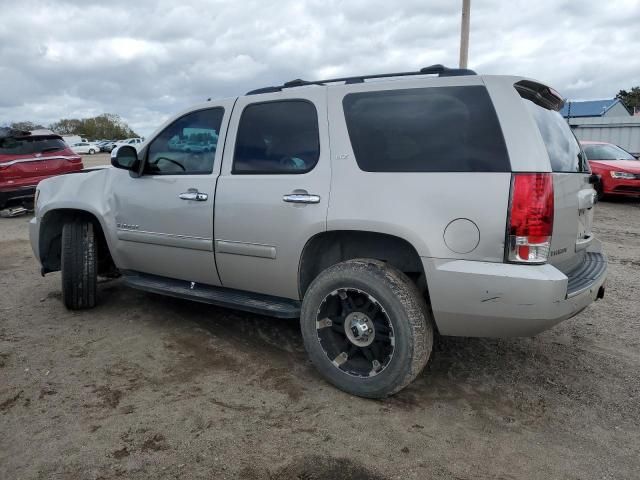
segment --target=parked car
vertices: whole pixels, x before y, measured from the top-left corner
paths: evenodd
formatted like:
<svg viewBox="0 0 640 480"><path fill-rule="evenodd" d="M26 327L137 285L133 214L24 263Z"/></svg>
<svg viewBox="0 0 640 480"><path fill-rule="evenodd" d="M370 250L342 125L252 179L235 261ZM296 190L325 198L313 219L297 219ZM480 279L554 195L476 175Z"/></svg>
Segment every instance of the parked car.
<svg viewBox="0 0 640 480"><path fill-rule="evenodd" d="M72 152L61 137L48 130L20 131L4 128L0 128L0 210L9 204L18 203L32 204L37 184L42 180L60 174L81 170L83 166L81 158Z"/></svg>
<svg viewBox="0 0 640 480"><path fill-rule="evenodd" d="M607 142L581 141L583 149L594 174L600 175L601 180L597 188L599 197L607 196L640 196L640 160L619 146Z"/></svg>
<svg viewBox="0 0 640 480"><path fill-rule="evenodd" d="M147 291L279 317L299 318L306 351L322 376L348 393L373 398L385 397L402 389L420 373L431 355L433 334L467 336L531 336L577 314L603 294L608 262L591 230L595 195L588 165L572 132L558 112L564 103L558 93L537 81L509 76L478 76L469 70L432 66L418 72L310 82L297 81L253 91L243 96L200 104L168 120L139 151L125 144L111 154L112 169L42 181L30 233L32 248L45 273L61 270L63 303L70 309L92 308L97 302L96 276L120 272L126 285ZM171 148L194 132L216 135L219 144L212 152L188 153ZM365 82L367 78L394 77L394 81Z"/></svg>
<svg viewBox="0 0 640 480"><path fill-rule="evenodd" d="M111 152L115 147L118 141L116 140L109 140L105 142L100 146L100 150L103 152Z"/></svg>
<svg viewBox="0 0 640 480"><path fill-rule="evenodd" d="M91 155L100 152L100 148L97 144L90 142L78 142L71 145L71 149L74 153L83 154L87 154Z"/></svg>

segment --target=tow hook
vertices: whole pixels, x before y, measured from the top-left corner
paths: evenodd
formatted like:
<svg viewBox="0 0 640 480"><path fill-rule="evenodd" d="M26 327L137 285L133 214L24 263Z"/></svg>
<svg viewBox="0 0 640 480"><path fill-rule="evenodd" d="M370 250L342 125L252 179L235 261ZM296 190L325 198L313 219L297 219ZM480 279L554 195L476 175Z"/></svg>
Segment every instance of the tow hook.
<svg viewBox="0 0 640 480"><path fill-rule="evenodd" d="M605 287L601 285L598 291L596 299L600 299L604 298L605 292Z"/></svg>

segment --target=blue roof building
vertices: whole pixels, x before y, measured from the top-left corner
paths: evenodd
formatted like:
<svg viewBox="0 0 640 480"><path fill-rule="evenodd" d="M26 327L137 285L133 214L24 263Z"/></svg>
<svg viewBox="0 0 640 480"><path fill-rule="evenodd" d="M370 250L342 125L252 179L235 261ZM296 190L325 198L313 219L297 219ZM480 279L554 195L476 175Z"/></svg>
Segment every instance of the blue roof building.
<svg viewBox="0 0 640 480"><path fill-rule="evenodd" d="M579 118L592 117L619 117L630 116L629 112L619 99L615 99L580 101L571 101L567 100L564 106L560 112L563 117Z"/></svg>

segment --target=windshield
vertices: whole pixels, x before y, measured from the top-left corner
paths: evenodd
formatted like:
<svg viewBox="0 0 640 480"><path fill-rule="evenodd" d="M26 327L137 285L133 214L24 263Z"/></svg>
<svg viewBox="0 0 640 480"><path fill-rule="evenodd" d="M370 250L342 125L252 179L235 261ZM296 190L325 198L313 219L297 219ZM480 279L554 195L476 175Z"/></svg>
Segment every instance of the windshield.
<svg viewBox="0 0 640 480"><path fill-rule="evenodd" d="M0 155L24 155L62 150L66 148L65 142L60 137L24 137L22 138L10 137L0 138Z"/></svg>
<svg viewBox="0 0 640 480"><path fill-rule="evenodd" d="M584 151L589 160L637 160L634 156L617 146L612 144L586 144L582 146Z"/></svg>

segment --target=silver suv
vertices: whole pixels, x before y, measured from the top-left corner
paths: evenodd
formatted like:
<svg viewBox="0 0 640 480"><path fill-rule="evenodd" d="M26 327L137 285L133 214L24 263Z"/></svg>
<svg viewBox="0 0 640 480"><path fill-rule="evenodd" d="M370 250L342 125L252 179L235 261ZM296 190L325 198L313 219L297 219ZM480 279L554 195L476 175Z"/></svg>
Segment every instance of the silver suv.
<svg viewBox="0 0 640 480"><path fill-rule="evenodd" d="M434 66L419 71L308 82L299 80L257 90L236 98L210 101L178 114L157 130L141 147L121 146L112 156L112 168L49 179L38 185L36 212L30 231L33 250L45 273L61 270L64 304L73 310L95 306L97 275L121 275L123 283L142 290L284 318L300 318L302 335L311 360L328 381L352 394L379 399L399 391L419 374L430 357L434 333L463 336L524 336L536 334L578 313L603 294L607 262L591 232L595 194L593 177L578 142L557 111L564 104L558 93L537 81L511 76L480 76L471 71ZM193 152L176 145L209 145Z"/></svg>

